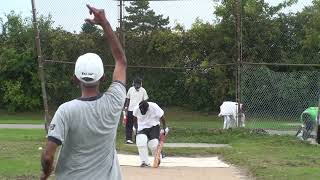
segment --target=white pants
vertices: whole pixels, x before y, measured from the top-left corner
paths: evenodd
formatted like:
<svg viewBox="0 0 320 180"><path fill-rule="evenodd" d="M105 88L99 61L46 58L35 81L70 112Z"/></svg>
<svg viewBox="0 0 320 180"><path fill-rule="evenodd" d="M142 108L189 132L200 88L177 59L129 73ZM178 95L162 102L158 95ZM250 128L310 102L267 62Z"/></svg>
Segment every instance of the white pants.
<svg viewBox="0 0 320 180"><path fill-rule="evenodd" d="M148 146L152 154L152 156L154 156L157 149L157 147L159 143L158 139L152 139L148 141L148 137L144 134L138 134L136 138L136 144L138 148L140 160L141 160L141 163L150 164L149 161L148 157L149 153L148 148Z"/></svg>
<svg viewBox="0 0 320 180"><path fill-rule="evenodd" d="M241 127L245 127L245 114L243 113L241 113L240 126Z"/></svg>
<svg viewBox="0 0 320 180"><path fill-rule="evenodd" d="M236 126L236 119L231 115L225 115L224 118L224 122L223 129L235 128Z"/></svg>
<svg viewBox="0 0 320 180"><path fill-rule="evenodd" d="M223 129L236 128L237 126L237 124L236 117L235 117L232 115L224 115L224 122ZM245 127L245 117L244 113L241 113L241 115L239 123L239 127Z"/></svg>

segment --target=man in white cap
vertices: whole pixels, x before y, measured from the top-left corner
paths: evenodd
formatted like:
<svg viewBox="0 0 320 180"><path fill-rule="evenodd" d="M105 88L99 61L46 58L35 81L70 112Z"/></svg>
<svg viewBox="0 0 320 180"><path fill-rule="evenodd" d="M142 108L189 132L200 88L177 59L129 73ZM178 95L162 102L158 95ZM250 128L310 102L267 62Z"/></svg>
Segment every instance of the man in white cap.
<svg viewBox="0 0 320 180"><path fill-rule="evenodd" d="M54 156L57 148L61 145L61 147L55 170L55 175L57 180L69 180L73 179L80 180L86 180L90 179L99 180L121 180L122 178L116 152L115 145L116 135L118 124L126 95L126 90L124 85L126 81L126 73L127 63L125 54L118 40L105 16L104 10L95 8L88 5L90 13L94 15L94 19L87 19L86 21L92 24L101 26L112 52L115 62L115 68L113 74L113 82L105 93L101 94L99 91L99 84L104 78L104 70L102 61L97 54L89 53L83 55L78 58L75 65L75 76L81 87L82 94L80 98L65 103L60 106L56 112L49 127L47 143L41 158L42 171L41 180L47 180L53 169Z"/></svg>

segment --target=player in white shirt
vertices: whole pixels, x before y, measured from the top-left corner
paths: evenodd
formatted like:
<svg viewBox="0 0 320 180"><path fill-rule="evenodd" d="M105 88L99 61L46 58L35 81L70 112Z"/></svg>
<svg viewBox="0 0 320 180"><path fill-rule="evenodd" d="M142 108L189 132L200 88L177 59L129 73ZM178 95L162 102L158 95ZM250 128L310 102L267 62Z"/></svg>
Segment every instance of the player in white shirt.
<svg viewBox="0 0 320 180"><path fill-rule="evenodd" d="M141 162L141 167L146 167L150 166L150 164L148 158L148 146L152 153L153 157L155 153L159 142L160 131L160 120L162 124L162 131L167 134L169 130L166 126L166 124L164 116L164 112L157 104L152 102L143 101L138 104L139 105L134 108L133 115L136 118L138 126L138 130L136 140L136 145L137 145Z"/></svg>
<svg viewBox="0 0 320 180"><path fill-rule="evenodd" d="M133 82L133 86L128 90L125 104L124 109L126 113L127 117L126 128L126 143L129 144L133 144L133 140L132 136L134 124L135 124L133 114L133 111L135 107L139 105L140 102L148 99L148 96L146 91L142 86L142 81L140 78L136 78ZM136 129L136 125L135 125L135 129Z"/></svg>
<svg viewBox="0 0 320 180"><path fill-rule="evenodd" d="M235 128L239 122L239 127L245 127L245 115L243 110L243 106L244 105L240 104L240 120L238 123L238 104L237 102L225 101L220 107L220 112L218 116L221 117L223 116L224 118L224 122L223 129Z"/></svg>

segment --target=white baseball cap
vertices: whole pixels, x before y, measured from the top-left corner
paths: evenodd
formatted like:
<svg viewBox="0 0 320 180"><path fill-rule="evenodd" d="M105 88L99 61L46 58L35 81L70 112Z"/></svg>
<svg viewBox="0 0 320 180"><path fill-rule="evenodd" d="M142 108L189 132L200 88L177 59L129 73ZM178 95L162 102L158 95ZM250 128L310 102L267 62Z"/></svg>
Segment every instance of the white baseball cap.
<svg viewBox="0 0 320 180"><path fill-rule="evenodd" d="M87 85L93 85L97 84L97 83L104 74L104 69L103 64L101 59L97 54L93 53L86 53L86 54L79 56L76 62L75 67L75 71L74 73L77 78L78 79L83 83Z"/></svg>

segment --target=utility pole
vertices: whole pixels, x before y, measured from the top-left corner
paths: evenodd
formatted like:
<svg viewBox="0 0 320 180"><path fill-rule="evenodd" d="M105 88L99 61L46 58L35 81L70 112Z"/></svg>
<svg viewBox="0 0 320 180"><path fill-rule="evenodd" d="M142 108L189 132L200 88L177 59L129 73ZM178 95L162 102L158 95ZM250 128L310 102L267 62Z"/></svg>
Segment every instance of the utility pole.
<svg viewBox="0 0 320 180"><path fill-rule="evenodd" d="M45 125L45 129L47 133L48 131L48 126L50 123L51 119L49 115L48 104L47 95L46 91L44 74L43 63L43 59L40 41L40 39L37 21L36 15L35 0L31 0L32 5L33 21L34 30L35 36L35 40L37 52L38 60L38 72L41 84L42 95L43 101L44 110L45 114L44 113Z"/></svg>
<svg viewBox="0 0 320 180"><path fill-rule="evenodd" d="M123 10L124 4L123 0L119 0L119 6L118 4L119 8L119 36L120 42L124 50L125 50L125 34L123 22Z"/></svg>
<svg viewBox="0 0 320 180"><path fill-rule="evenodd" d="M236 52L237 50L236 54L237 62L236 61L237 66L236 83L236 101L238 104L237 125L238 127L240 126L241 114L241 80L242 62L242 23L241 19L242 5L242 0L236 0Z"/></svg>

